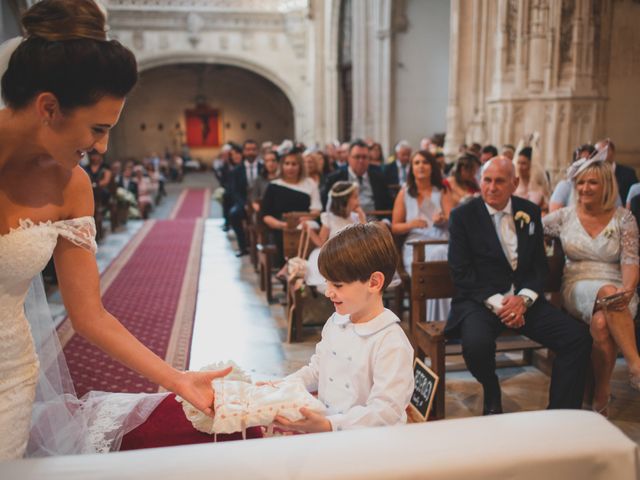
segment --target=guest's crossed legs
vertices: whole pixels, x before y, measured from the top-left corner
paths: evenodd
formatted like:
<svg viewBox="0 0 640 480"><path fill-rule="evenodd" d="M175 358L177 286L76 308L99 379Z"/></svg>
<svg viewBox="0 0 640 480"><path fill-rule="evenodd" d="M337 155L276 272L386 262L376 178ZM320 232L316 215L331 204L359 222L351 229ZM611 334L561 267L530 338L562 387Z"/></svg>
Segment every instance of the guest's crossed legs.
<svg viewBox="0 0 640 480"><path fill-rule="evenodd" d="M548 408L581 408L586 371L589 361L591 349L591 339L587 326L556 309L543 299L538 299L525 315L525 324L518 332L554 351L556 356L553 365ZM462 340L463 354L467 367L477 380L483 385L485 396L485 408L500 408L500 390L496 370L495 356L496 346L495 338L506 328L497 317L484 306L478 305L477 309L466 317L461 323L460 331Z"/></svg>

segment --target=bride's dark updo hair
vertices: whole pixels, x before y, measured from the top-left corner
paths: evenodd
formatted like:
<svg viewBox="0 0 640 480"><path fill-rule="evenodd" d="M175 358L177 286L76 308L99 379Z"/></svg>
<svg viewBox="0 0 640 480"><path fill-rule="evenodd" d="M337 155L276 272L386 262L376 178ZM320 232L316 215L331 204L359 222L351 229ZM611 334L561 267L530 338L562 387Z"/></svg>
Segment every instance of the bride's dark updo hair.
<svg viewBox="0 0 640 480"><path fill-rule="evenodd" d="M137 67L135 58L132 52L115 40L106 40L106 17L93 0L43 0L32 7L23 15L22 20L26 38L13 53L1 82L2 97L7 106L15 110L26 107L39 93L50 92L56 96L63 111L69 111L76 107L93 105L104 96L123 98L131 91L137 80Z"/></svg>

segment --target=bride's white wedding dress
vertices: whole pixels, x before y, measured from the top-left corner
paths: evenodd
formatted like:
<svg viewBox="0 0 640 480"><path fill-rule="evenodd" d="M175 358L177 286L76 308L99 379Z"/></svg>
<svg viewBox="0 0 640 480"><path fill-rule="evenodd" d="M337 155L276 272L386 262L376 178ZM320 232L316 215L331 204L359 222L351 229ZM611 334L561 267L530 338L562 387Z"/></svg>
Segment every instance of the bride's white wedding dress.
<svg viewBox="0 0 640 480"><path fill-rule="evenodd" d="M60 236L85 250L96 253L95 226L92 216L73 219L35 224L28 220L20 220L20 226L0 236L0 356L0 460L19 458L26 454L35 456L106 451L118 447L122 434L143 422L165 395L109 394L93 392L81 400L76 399L40 282L35 282L51 257Z"/></svg>

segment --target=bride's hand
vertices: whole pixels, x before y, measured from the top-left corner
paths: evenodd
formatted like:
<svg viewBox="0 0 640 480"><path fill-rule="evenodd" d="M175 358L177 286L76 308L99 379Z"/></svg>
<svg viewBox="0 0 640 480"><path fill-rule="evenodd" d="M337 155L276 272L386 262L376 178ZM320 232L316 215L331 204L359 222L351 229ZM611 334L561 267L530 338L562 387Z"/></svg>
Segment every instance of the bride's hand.
<svg viewBox="0 0 640 480"><path fill-rule="evenodd" d="M231 372L232 367L230 366L222 370L195 372L193 371L181 372L175 392L199 410L209 416L213 417L214 392L211 383L216 378L224 377Z"/></svg>

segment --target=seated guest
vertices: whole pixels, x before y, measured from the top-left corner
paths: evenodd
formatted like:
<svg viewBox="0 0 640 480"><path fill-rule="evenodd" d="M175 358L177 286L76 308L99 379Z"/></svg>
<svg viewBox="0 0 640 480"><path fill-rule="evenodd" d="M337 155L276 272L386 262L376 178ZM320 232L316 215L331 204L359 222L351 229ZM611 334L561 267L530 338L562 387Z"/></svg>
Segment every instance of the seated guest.
<svg viewBox="0 0 640 480"><path fill-rule="evenodd" d="M532 147L526 147L518 152L517 159L514 161L518 185L514 193L517 196L528 200L534 203L544 211L548 209L549 187L544 169L539 164L539 159L532 163Z"/></svg>
<svg viewBox="0 0 640 480"><path fill-rule="evenodd" d="M638 237L638 226L632 214L623 208L614 206L618 194L616 183L610 167L605 160L594 159L575 162L571 175L576 193L576 205L563 208L544 218L544 232L561 239L567 262L563 273L562 286L563 304L569 313L589 325L593 341L592 361L595 380L593 409L607 416L611 389L610 382L618 350L622 351L629 368L631 386L640 391L640 358L634 336L633 318L637 312L638 298L636 292L639 276ZM616 301L604 305L597 300L618 293L623 295Z"/></svg>
<svg viewBox="0 0 640 480"><path fill-rule="evenodd" d="M452 205L450 192L444 187L440 169L433 155L427 151L420 151L415 153L412 159L407 183L399 192L395 200L392 218L392 233L399 235L408 235L403 248L403 263L406 271L411 275L411 266L413 255L413 247L408 243L414 240L444 240L448 238L447 224ZM427 301L427 319L445 319L449 311L450 299ZM446 245L438 245L427 248L425 254L427 260L445 260L447 253Z"/></svg>
<svg viewBox="0 0 640 480"><path fill-rule="evenodd" d="M570 178L562 178L557 184L551 196L549 203L549 211L552 212L559 209L573 204L573 183ZM590 158L595 151L595 148L589 144L585 144L578 147L574 152L572 160L572 163L584 158Z"/></svg>
<svg viewBox="0 0 640 480"><path fill-rule="evenodd" d="M480 166L479 160L474 156L470 154L466 154L458 158L454 173L442 182L450 192L452 208L470 199L479 192L479 187L476 181L477 174Z"/></svg>
<svg viewBox="0 0 640 480"><path fill-rule="evenodd" d="M342 181L357 182L359 186L359 193L360 205L365 212L376 210L387 210L391 209L392 203L387 184L383 175L379 168L369 165L369 149L366 143L361 140L355 140L350 146L348 153L348 168L338 170L329 175L322 193L323 205L327 206L328 195L330 190L337 181Z"/></svg>
<svg viewBox="0 0 640 480"><path fill-rule="evenodd" d="M503 157L496 157L485 164L482 171L481 196L461 205L451 212L449 224L450 237L448 258L456 291L445 332L449 335L458 334L461 338L465 363L472 374L483 386L484 396L483 414L502 413L501 391L496 371L496 337L506 328L528 336L556 353L551 378L549 408L581 408L586 371L591 351L591 339L585 326L551 306L546 300L543 291L548 266L544 248L540 209L529 201L513 196L517 185L514 167L510 159Z"/></svg>
<svg viewBox="0 0 640 480"><path fill-rule="evenodd" d="M481 153L479 159L481 165L484 165L487 161L496 156L498 156L498 151L496 147L492 145L487 145L482 148Z"/></svg>
<svg viewBox="0 0 640 480"><path fill-rule="evenodd" d="M383 170L386 181L388 185L404 185L407 179L412 150L411 146L406 140L400 140L395 147L395 161L385 165Z"/></svg>
<svg viewBox="0 0 640 480"><path fill-rule="evenodd" d="M109 186L112 180L112 174L110 170L104 162L103 156L97 150L92 150L89 154L89 164L84 168L89 176L93 187L94 199L97 205L105 206L108 202L110 197Z"/></svg>
<svg viewBox="0 0 640 480"><path fill-rule="evenodd" d="M511 160L513 160L515 153L515 147L510 144L506 144L502 146L501 156L505 156Z"/></svg>
<svg viewBox="0 0 640 480"><path fill-rule="evenodd" d="M362 225L352 225L342 230L323 246L319 259L320 272L327 280L326 294L337 310L327 321L322 331L322 338L308 365L288 376L286 380L299 380L327 406L327 416L304 409L299 410L306 417L293 423L282 416L276 419L280 427L305 432L337 431L367 427L397 425L407 423L406 411L414 389L413 368L413 348L399 324L400 319L383 305L383 293L391 281L398 259L393 239L387 228L376 222Z"/></svg>
<svg viewBox="0 0 640 480"><path fill-rule="evenodd" d="M380 143L374 142L370 146L370 160L369 158L370 165L376 166L382 168L384 163L384 155L382 151L382 147Z"/></svg>
<svg viewBox="0 0 640 480"><path fill-rule="evenodd" d="M627 195L626 202L626 208L629 209L631 208L631 202L633 198L640 195L640 183L636 183L631 186Z"/></svg>
<svg viewBox="0 0 640 480"><path fill-rule="evenodd" d="M254 182L249 188L248 195L248 199L254 211L260 211L261 207L261 203L265 193L271 181L279 177L279 161L277 153L274 151L266 151L263 155L263 168Z"/></svg>
<svg viewBox="0 0 640 480"><path fill-rule="evenodd" d="M245 207L247 203L247 192L249 187L258 177L263 167L257 160L258 150L258 144L253 140L246 140L243 145L243 161L235 167L231 175L229 186L231 197L231 207L229 211L229 219L232 227L235 232L239 250L236 255L241 256L248 254L244 229L243 221L246 217Z"/></svg>
<svg viewBox="0 0 640 480"><path fill-rule="evenodd" d="M324 169L324 157L319 151L307 149L303 154L303 157L308 178L314 181L320 190L322 187L325 180L323 169Z"/></svg>
<svg viewBox="0 0 640 480"><path fill-rule="evenodd" d="M348 167L348 162L350 145L349 142L344 142L337 147L336 152L336 158L333 167L334 170L337 170Z"/></svg>
<svg viewBox="0 0 640 480"><path fill-rule="evenodd" d="M124 188L126 190L132 193L137 200L138 194L138 185L134 177L134 163L131 161L126 161L122 174L118 182L116 183L118 187Z"/></svg>
<svg viewBox="0 0 640 480"><path fill-rule="evenodd" d="M630 188L633 184L638 183L638 179L634 169L632 168L615 162L615 146L613 142L608 139L600 140L595 146L598 151L601 151L605 146L608 147L606 159L609 162L613 169L621 203L617 205L625 205Z"/></svg>
<svg viewBox="0 0 640 480"><path fill-rule="evenodd" d="M136 182L137 194L138 208L143 219L147 219L152 208L153 203L152 186L150 179L145 174L145 168L141 165L136 165L133 170L135 184Z"/></svg>
<svg viewBox="0 0 640 480"><path fill-rule="evenodd" d="M264 223L273 231L278 251L278 265L284 264L284 258L282 240L282 232L287 226L286 222L282 220L284 214L291 212L309 212L313 215L319 214L322 208L318 188L314 181L306 176L302 156L298 149L294 148L282 155L280 163L280 178L272 181L267 188L262 201L262 209Z"/></svg>

